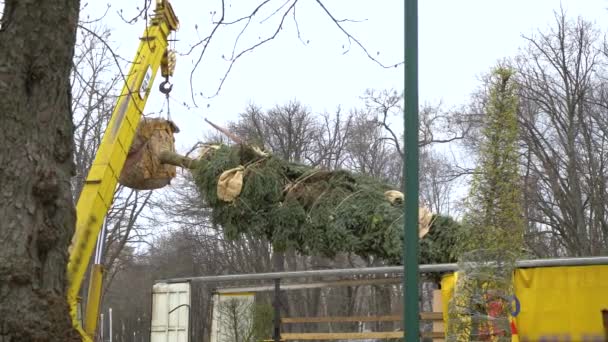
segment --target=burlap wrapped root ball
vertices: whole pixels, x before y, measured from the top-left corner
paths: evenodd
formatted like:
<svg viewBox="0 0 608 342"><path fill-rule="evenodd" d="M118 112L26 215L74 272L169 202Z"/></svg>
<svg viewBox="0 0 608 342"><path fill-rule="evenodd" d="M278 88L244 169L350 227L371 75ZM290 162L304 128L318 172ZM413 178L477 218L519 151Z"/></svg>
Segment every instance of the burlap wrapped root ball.
<svg viewBox="0 0 608 342"><path fill-rule="evenodd" d="M136 190L149 190L158 189L170 184L170 182L176 175L176 166L162 163L159 158L162 151L168 150L175 153L175 144L174 133L178 133L179 129L172 121L159 118L143 118L139 123L134 140L130 149L125 163L119 179L120 184Z"/></svg>

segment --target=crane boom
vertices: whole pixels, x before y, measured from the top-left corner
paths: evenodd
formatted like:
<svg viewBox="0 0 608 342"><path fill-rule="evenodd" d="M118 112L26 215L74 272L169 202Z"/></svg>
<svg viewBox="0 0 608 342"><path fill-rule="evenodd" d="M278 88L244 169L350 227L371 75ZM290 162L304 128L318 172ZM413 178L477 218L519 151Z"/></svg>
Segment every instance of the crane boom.
<svg viewBox="0 0 608 342"><path fill-rule="evenodd" d="M167 78L172 75L174 65L172 58L167 58L168 38L171 32L178 30L179 22L168 0L157 0L153 18L141 38L138 50L129 72L125 77L125 84L118 99L96 155L87 177L76 206L77 219L75 232L70 248L67 274L69 283L67 294L73 325L80 333L84 341L92 341L95 335L101 292L102 266L93 265L87 304L87 311L85 329L82 328L78 315L79 294L86 271L95 247L96 241L106 215L112 203L118 181L137 129L147 99L159 67L162 67L162 74Z"/></svg>

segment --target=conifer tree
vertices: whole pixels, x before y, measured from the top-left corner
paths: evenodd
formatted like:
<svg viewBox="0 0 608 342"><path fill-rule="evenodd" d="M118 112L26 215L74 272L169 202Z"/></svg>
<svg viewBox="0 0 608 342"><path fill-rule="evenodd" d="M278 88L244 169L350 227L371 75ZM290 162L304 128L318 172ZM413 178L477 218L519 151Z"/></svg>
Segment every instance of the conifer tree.
<svg viewBox="0 0 608 342"><path fill-rule="evenodd" d="M518 151L517 86L513 77L515 71L506 67L498 67L493 70L490 79L488 96L477 170L474 174L467 205L468 213L464 219L470 230L463 244L463 250L486 249L508 250L516 253L522 249L523 242L524 224L519 171Z"/></svg>
<svg viewBox="0 0 608 342"><path fill-rule="evenodd" d="M460 236L459 274L452 299L450 303L447 341L472 341L476 340L511 341L511 335L509 319L510 303L509 297L513 290L511 275L513 270L515 258L522 249L524 226L518 168L518 126L517 113L518 105L516 84L513 70L505 67L496 67L490 76L484 123L477 170L474 176L467 205L468 212L464 220L466 233Z"/></svg>

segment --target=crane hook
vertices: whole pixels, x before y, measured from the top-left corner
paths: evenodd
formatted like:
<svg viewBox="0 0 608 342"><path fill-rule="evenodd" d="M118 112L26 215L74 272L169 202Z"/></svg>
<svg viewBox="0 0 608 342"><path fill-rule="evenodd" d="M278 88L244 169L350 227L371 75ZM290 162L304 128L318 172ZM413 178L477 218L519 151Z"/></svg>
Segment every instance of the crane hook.
<svg viewBox="0 0 608 342"><path fill-rule="evenodd" d="M159 86L159 88L160 92L166 95L167 95L171 92L173 85L169 82L169 78L167 77Z"/></svg>

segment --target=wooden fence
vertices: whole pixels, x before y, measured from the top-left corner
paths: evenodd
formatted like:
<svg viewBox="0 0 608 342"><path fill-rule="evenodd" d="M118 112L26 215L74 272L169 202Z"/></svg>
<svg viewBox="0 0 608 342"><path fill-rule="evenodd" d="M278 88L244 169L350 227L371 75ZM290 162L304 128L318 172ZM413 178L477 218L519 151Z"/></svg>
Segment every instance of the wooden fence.
<svg viewBox="0 0 608 342"><path fill-rule="evenodd" d="M321 333L317 332L305 333L281 333L281 341L308 340L353 340L376 339L390 339L403 338L404 331L369 331L367 332L341 332ZM334 316L306 317L293 317L281 318L281 324L286 325L314 323L341 323L356 322L360 323L365 322L396 322L404 319L399 315L384 315L382 316ZM441 311L441 298L440 291L436 290L433 295L433 308L434 312L420 312L420 320L433 322L433 328L432 332L425 332L421 333L421 337L433 338L433 342L443 342L445 336L443 322L443 314Z"/></svg>

